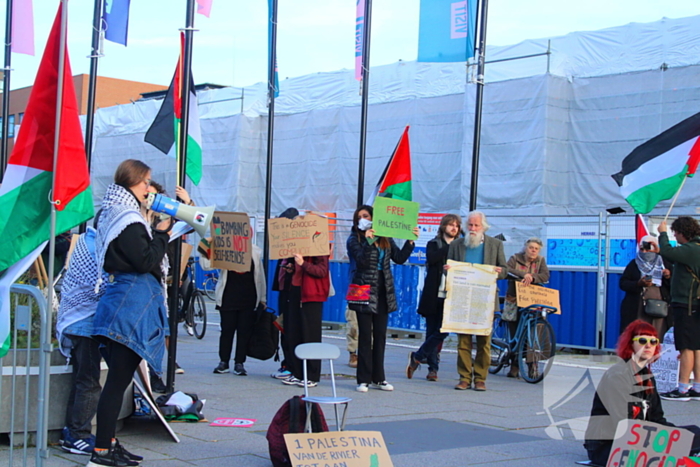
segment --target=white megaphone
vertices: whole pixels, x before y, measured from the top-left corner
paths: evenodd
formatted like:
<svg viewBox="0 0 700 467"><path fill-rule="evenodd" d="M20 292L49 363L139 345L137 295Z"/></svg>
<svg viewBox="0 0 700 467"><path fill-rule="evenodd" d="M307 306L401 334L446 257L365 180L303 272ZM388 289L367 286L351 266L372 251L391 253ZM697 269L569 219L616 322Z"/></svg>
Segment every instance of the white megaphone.
<svg viewBox="0 0 700 467"><path fill-rule="evenodd" d="M155 193L148 193L147 206L152 211L168 215L181 220L192 226L201 237L205 236L207 228L211 222L215 210L215 206L202 207L185 205L174 199Z"/></svg>

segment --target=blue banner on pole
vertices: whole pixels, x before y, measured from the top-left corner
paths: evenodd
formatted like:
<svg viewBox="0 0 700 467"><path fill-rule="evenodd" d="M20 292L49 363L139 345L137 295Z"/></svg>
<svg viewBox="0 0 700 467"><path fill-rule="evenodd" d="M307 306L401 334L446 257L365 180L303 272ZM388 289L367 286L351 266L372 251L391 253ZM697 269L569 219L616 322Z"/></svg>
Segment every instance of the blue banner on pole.
<svg viewBox="0 0 700 467"><path fill-rule="evenodd" d="M105 30L105 37L107 40L127 46L128 25L130 0L106 0L102 18Z"/></svg>
<svg viewBox="0 0 700 467"><path fill-rule="evenodd" d="M272 45L273 22L273 17L274 0L268 0L268 68L269 66L270 58L272 54L272 50L273 44ZM277 61L275 58L274 69L274 96L275 98L279 96L279 81L278 74Z"/></svg>
<svg viewBox="0 0 700 467"><path fill-rule="evenodd" d="M476 8L477 0L421 0L420 7L418 62L463 62L474 56L476 24Z"/></svg>

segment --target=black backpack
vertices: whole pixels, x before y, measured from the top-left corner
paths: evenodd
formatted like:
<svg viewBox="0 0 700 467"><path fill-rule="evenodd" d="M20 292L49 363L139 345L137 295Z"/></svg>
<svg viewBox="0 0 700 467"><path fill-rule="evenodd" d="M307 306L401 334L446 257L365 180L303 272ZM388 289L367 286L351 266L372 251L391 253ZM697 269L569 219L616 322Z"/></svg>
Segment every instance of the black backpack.
<svg viewBox="0 0 700 467"><path fill-rule="evenodd" d="M302 400L301 396L294 396L283 404L274 417L268 429L266 437L268 441L269 447L270 458L274 467L291 467L292 465L284 439L284 433L303 433L306 421L306 403ZM312 406L311 421L312 432L316 433L328 431L328 426L319 404L313 402Z"/></svg>
<svg viewBox="0 0 700 467"><path fill-rule="evenodd" d="M275 310L266 307L261 302L255 310L256 318L252 331L247 350L247 356L261 360L267 360L275 356L274 361L279 361L279 330L276 324L276 314Z"/></svg>

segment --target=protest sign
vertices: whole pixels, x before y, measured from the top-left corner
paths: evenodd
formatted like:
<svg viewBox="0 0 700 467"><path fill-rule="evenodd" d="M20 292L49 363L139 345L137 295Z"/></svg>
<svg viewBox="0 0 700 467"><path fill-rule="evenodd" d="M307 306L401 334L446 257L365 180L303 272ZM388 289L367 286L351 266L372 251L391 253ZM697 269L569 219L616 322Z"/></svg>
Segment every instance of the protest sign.
<svg viewBox="0 0 700 467"><path fill-rule="evenodd" d="M214 213L211 228L213 237L212 248L212 267L239 272L247 272L251 270L252 250L252 237L249 217L246 213L224 212L218 211Z"/></svg>
<svg viewBox="0 0 700 467"><path fill-rule="evenodd" d="M559 295L559 290L548 288L533 284L526 285L521 282L516 282L516 294L517 304L520 309L532 305L543 305L552 307L557 309L556 314L561 314Z"/></svg>
<svg viewBox="0 0 700 467"><path fill-rule="evenodd" d="M333 432L294 434L288 433L284 436L292 467L333 467L337 466L352 467L366 467L370 466L383 467L393 467L393 465L381 433L372 431L340 431Z"/></svg>
<svg viewBox="0 0 700 467"><path fill-rule="evenodd" d="M415 264L424 264L426 260L427 246L428 241L436 237L441 222L445 214L427 213L419 213L418 217L419 237L415 241L414 249L409 260L410 263Z"/></svg>
<svg viewBox="0 0 700 467"><path fill-rule="evenodd" d="M461 262L448 260L449 269L447 274L446 283L447 296L445 300L442 325L440 331L444 333L451 332L463 334L489 335L492 330L496 293L496 282L498 275L494 270L494 266Z"/></svg>
<svg viewBox="0 0 700 467"><path fill-rule="evenodd" d="M624 419L619 421L608 461L606 466L633 466L637 467L678 466L685 465L683 458L689 454L694 436L692 432L679 427L672 427L641 420Z"/></svg>
<svg viewBox="0 0 700 467"><path fill-rule="evenodd" d="M376 196L373 207L372 229L374 229L376 236L405 239L410 240L417 240L412 230L417 226L418 220L419 204L414 202L391 198Z"/></svg>
<svg viewBox="0 0 700 467"><path fill-rule="evenodd" d="M326 218L313 214L309 214L291 220L287 218L274 218L268 220L269 258L274 260L292 257L297 253L303 256L325 256L330 254L328 223Z"/></svg>
<svg viewBox="0 0 700 467"><path fill-rule="evenodd" d="M679 358L680 352L676 350L675 344L674 331L671 327L666 333L663 340L663 344L661 350L661 354L658 359L651 364L651 369L655 378L658 392L663 393L672 391L678 386L679 368Z"/></svg>

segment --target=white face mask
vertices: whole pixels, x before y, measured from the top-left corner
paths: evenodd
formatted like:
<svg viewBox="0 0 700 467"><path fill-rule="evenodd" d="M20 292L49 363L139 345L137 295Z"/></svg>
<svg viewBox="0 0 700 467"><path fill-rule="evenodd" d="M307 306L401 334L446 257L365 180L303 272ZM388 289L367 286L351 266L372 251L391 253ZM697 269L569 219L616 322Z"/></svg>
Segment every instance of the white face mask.
<svg viewBox="0 0 700 467"><path fill-rule="evenodd" d="M364 218L358 220L358 229L362 231L366 231L372 227L372 221Z"/></svg>

